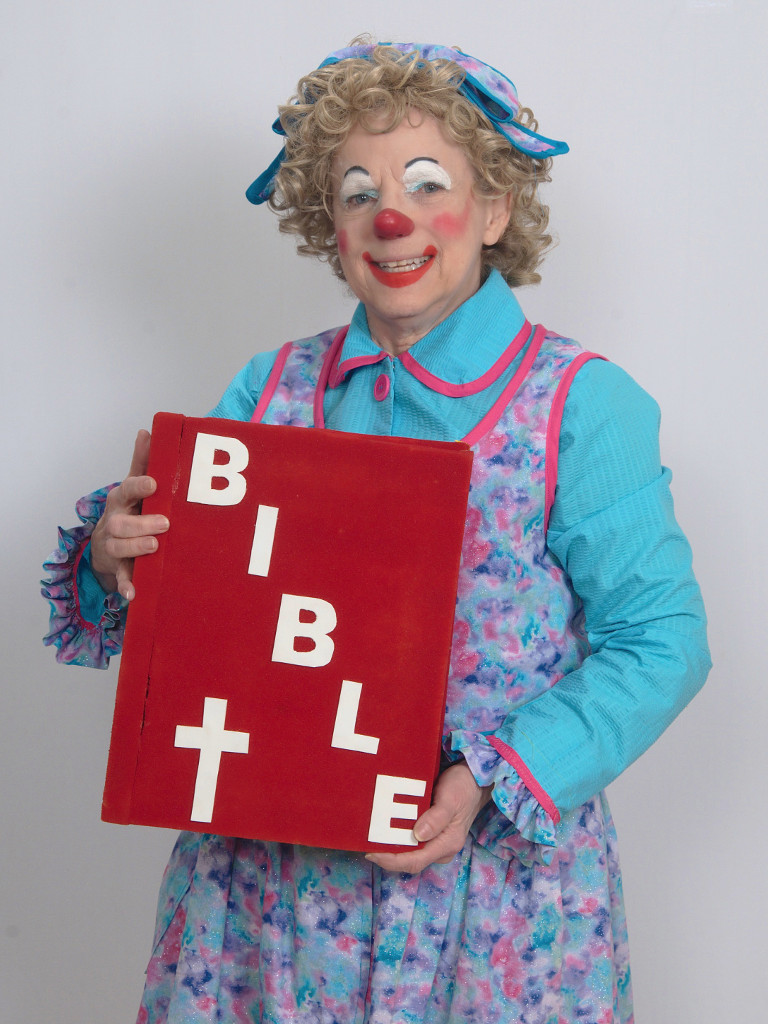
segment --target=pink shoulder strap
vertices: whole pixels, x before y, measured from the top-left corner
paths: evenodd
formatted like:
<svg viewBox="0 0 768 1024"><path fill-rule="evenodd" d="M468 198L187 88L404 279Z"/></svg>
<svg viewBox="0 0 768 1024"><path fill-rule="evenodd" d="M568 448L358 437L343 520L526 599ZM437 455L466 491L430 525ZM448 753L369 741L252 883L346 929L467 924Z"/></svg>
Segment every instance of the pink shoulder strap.
<svg viewBox="0 0 768 1024"><path fill-rule="evenodd" d="M545 336L546 332L542 325L535 326L528 348L518 368L490 409L467 435L463 438L464 442L470 445L477 444L480 439L494 427L527 376L538 354Z"/></svg>
<svg viewBox="0 0 768 1024"><path fill-rule="evenodd" d="M560 432L565 402L571 385L576 374L588 360L606 358L596 353L585 351L579 354L571 363L561 379L552 402L547 428L545 455L545 501L544 534L547 531L557 483Z"/></svg>
<svg viewBox="0 0 768 1024"><path fill-rule="evenodd" d="M271 401L280 380L287 359L293 346L293 342L288 342L281 347L258 402L251 417L251 422L260 423Z"/></svg>
<svg viewBox="0 0 768 1024"><path fill-rule="evenodd" d="M313 412L313 421L316 428L321 429L325 427L323 404L325 392L333 369L337 366L343 344L350 326L346 325L337 332L325 356L316 388L315 393Z"/></svg>

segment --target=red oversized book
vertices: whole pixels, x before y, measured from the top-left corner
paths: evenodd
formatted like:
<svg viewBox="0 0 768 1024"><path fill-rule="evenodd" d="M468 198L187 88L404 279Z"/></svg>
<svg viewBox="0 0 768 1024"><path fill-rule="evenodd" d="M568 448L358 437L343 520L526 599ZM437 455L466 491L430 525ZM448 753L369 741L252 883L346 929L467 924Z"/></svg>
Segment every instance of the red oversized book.
<svg viewBox="0 0 768 1024"><path fill-rule="evenodd" d="M467 445L158 414L154 420L149 470L159 486L143 510L166 514L172 524L155 554L136 560L136 597L130 609L119 677L102 813L105 821L159 826L349 850L398 849L415 845L411 825L428 806L438 765L459 564L472 459Z"/></svg>

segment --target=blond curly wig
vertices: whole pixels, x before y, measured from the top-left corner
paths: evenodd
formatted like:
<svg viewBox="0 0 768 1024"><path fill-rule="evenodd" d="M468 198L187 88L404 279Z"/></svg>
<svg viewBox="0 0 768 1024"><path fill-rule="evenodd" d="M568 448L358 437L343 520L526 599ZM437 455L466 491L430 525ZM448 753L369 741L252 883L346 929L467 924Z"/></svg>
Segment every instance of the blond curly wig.
<svg viewBox="0 0 768 1024"><path fill-rule="evenodd" d="M516 150L457 89L465 74L457 64L443 59L427 61L383 45L375 48L370 58L350 58L319 69L300 79L294 101L278 109L285 136L286 153L269 204L280 216L280 231L300 236L299 253L325 259L339 278L344 279L338 255L332 215L332 167L334 156L355 125L377 134L393 130L413 108L439 120L448 138L462 146L476 173L476 191L487 196L514 195L509 225L498 242L482 251L484 271L495 266L511 286L537 283L541 279L537 269L553 240L547 232L549 209L538 199L538 184L550 180L551 159L536 160ZM521 108L516 120L536 131L536 122L529 108Z"/></svg>

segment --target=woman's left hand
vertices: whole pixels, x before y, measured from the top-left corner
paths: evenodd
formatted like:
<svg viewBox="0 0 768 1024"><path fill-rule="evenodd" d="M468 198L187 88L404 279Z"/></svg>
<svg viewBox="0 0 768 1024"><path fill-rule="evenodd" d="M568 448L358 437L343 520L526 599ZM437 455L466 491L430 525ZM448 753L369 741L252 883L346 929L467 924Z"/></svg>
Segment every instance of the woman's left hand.
<svg viewBox="0 0 768 1024"><path fill-rule="evenodd" d="M464 845L470 826L480 810L490 799L492 787L480 787L476 782L468 766L463 762L447 768L440 776L435 787L432 806L416 821L413 830L414 836L425 845L418 850L399 853L378 852L366 854L367 859L388 871L411 873L417 873L434 863L448 863Z"/></svg>

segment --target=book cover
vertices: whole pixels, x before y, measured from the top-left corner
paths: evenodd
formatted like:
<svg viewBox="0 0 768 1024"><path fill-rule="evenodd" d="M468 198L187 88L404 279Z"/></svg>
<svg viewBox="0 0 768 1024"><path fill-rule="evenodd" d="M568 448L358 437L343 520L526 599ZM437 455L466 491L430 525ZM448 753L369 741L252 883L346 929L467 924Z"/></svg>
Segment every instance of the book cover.
<svg viewBox="0 0 768 1024"><path fill-rule="evenodd" d="M400 849L415 845L411 825L428 806L438 765L459 564L472 459L467 445L158 414L154 419L149 471L159 484L143 511L165 513L171 524L156 553L135 561L136 597L130 609L119 677L102 814L107 820L351 850Z"/></svg>

